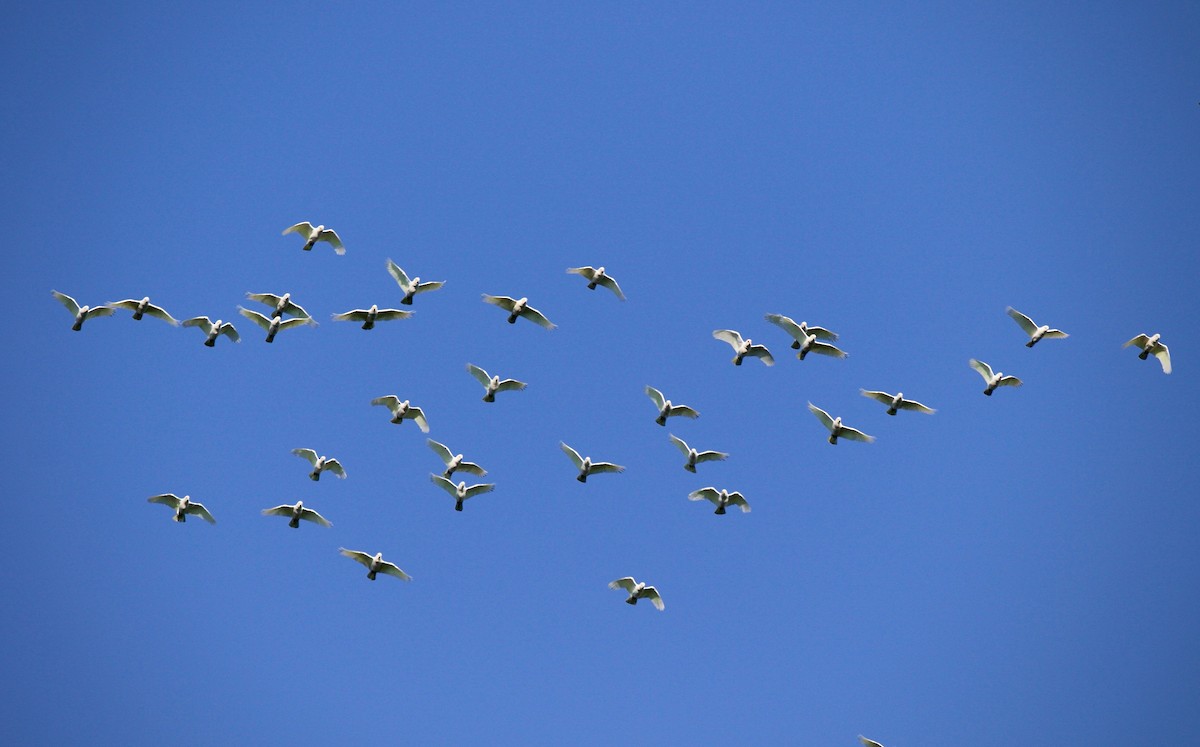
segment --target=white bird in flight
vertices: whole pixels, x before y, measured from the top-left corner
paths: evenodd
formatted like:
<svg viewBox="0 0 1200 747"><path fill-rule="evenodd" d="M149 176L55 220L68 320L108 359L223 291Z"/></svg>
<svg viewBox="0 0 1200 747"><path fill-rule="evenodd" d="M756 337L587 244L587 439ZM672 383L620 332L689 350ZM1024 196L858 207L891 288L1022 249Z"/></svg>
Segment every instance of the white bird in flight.
<svg viewBox="0 0 1200 747"><path fill-rule="evenodd" d="M215 524L215 519L211 514L202 504L191 501L189 496L179 497L174 494L161 494L148 498L148 502L166 505L174 510L173 521L184 523L187 515L197 515L211 524Z"/></svg>
<svg viewBox="0 0 1200 747"><path fill-rule="evenodd" d="M319 456L315 450L308 448L294 448L291 453L305 459L312 465L313 469L309 476L314 481L319 481L321 472L328 471L345 480L347 474L338 459L325 456Z"/></svg>
<svg viewBox="0 0 1200 747"><path fill-rule="evenodd" d="M163 320L174 326L178 326L179 322L175 319L164 309L151 303L148 296L141 299L128 299L110 303L109 306L115 309L124 309L133 311L132 319L141 320L146 314Z"/></svg>
<svg viewBox="0 0 1200 747"><path fill-rule="evenodd" d="M624 471L625 467L611 463L603 462L593 462L590 457L581 457L579 453L564 442L560 442L560 447L580 472L575 478L582 483L586 482L588 475L602 473L619 473Z"/></svg>
<svg viewBox="0 0 1200 747"><path fill-rule="evenodd" d="M628 592L629 596L625 601L629 604L635 605L639 599L647 599L658 611L663 611L665 606L663 601L657 589L653 586L648 586L643 582L638 582L632 577L623 577L609 583L609 589L622 589Z"/></svg>
<svg viewBox="0 0 1200 747"><path fill-rule="evenodd" d="M1122 347L1137 346L1141 349L1138 357L1143 360L1147 359L1149 355L1153 355L1158 359L1165 374L1170 374L1172 370L1169 351L1166 345L1160 342L1161 335L1157 333L1150 336L1140 334L1125 343Z"/></svg>
<svg viewBox="0 0 1200 747"><path fill-rule="evenodd" d="M1032 348L1037 342L1044 338L1049 339L1059 339L1068 337L1068 334L1060 330L1051 328L1045 325L1040 326L1027 316L1010 306L1006 308L1006 313L1030 336L1030 340L1026 343L1026 347Z"/></svg>
<svg viewBox="0 0 1200 747"><path fill-rule="evenodd" d="M52 289L52 295L69 311L74 315L74 323L72 329L80 332L83 322L91 318L109 316L114 313L114 309L103 305L95 307L81 306L71 297Z"/></svg>
<svg viewBox="0 0 1200 747"><path fill-rule="evenodd" d="M487 471L477 464L464 460L464 454L454 454L447 446L432 439L427 439L427 443L443 462L446 466L442 476L448 478L452 476L456 470L480 476L486 475Z"/></svg>
<svg viewBox="0 0 1200 747"><path fill-rule="evenodd" d="M416 294L437 290L444 286L445 281L421 281L420 277L415 277L410 280L407 274L395 263L391 259L387 259L387 270L405 294L400 303L404 305L411 305Z"/></svg>
<svg viewBox="0 0 1200 747"><path fill-rule="evenodd" d="M606 269L602 266L598 268L594 268L589 266L569 268L565 271L570 274L577 274L587 279L588 283L587 287L592 290L601 285L611 290L620 300L625 301L625 296L616 281L606 273Z"/></svg>
<svg viewBox="0 0 1200 747"><path fill-rule="evenodd" d="M269 318L255 311L239 306L239 313L268 332L264 341L271 344L278 332L284 330L300 326L317 326L316 322L310 317L296 317L285 320L281 317L273 317Z"/></svg>
<svg viewBox="0 0 1200 747"><path fill-rule="evenodd" d="M263 509L262 514L266 516L285 516L290 517L289 526L298 529L300 520L310 521L324 527L329 527L333 525L317 512L304 506L302 500L293 505L284 504L273 508Z"/></svg>
<svg viewBox="0 0 1200 747"><path fill-rule="evenodd" d="M307 240L302 250L307 251L311 250L317 241L323 241L331 245L335 252L339 255L345 255L345 248L338 234L333 230L320 225L314 227L310 222L304 221L291 226L283 231L282 236L291 233L297 233Z"/></svg>
<svg viewBox="0 0 1200 747"><path fill-rule="evenodd" d="M520 391L527 387L527 383L512 379L501 380L498 376L491 376L483 369L470 363L465 366L473 377L485 387L485 395L482 401L489 402L495 402L495 393L513 390Z"/></svg>
<svg viewBox="0 0 1200 747"><path fill-rule="evenodd" d="M911 410L928 414L934 414L936 410L916 401L905 399L902 392L894 395L885 392L860 389L861 395L888 405L887 415L895 416L899 409Z"/></svg>
<svg viewBox="0 0 1200 747"><path fill-rule="evenodd" d="M658 414L655 422L661 426L665 426L667 418L674 416L681 416L694 419L699 417L699 412L689 406L675 405L662 394L659 390L647 385L644 390L658 409Z"/></svg>
<svg viewBox="0 0 1200 747"><path fill-rule="evenodd" d="M272 308L271 317L281 317L285 314L300 318L310 318L309 313L302 307L292 301L290 293L285 293L281 296L269 293L253 293L247 292L246 298Z"/></svg>
<svg viewBox="0 0 1200 747"><path fill-rule="evenodd" d="M374 581L378 572L394 576L405 581L410 581L411 577L396 565L382 559L382 552L377 553L373 556L361 551L338 548L341 554L360 563L368 568L367 579Z"/></svg>
<svg viewBox="0 0 1200 747"><path fill-rule="evenodd" d="M495 484L478 484L468 487L464 480L456 485L450 480L445 477L430 473L431 482L436 484L456 499L455 510L462 511L464 501L477 495L494 491Z"/></svg>
<svg viewBox="0 0 1200 747"><path fill-rule="evenodd" d="M372 400L371 405L388 407L392 414L391 422L395 424L402 424L403 420L408 419L413 420L423 433L429 433L429 425L421 408L411 406L408 400L401 401L394 395L386 395Z"/></svg>
<svg viewBox="0 0 1200 747"><path fill-rule="evenodd" d="M870 443L876 439L856 429L843 425L841 417L833 418L825 411L809 402L808 407L813 414L830 432L829 443L836 445L838 438Z"/></svg>
<svg viewBox="0 0 1200 747"><path fill-rule="evenodd" d="M1019 378L999 372L994 372L988 364L976 359L969 359L969 365L981 375L986 382L985 395L991 396L994 390L999 386L1008 386L1019 387L1023 383Z"/></svg>
<svg viewBox="0 0 1200 747"><path fill-rule="evenodd" d="M863 747L885 747L881 743L867 738L861 735L859 735L860 742L862 743Z"/></svg>
<svg viewBox="0 0 1200 747"><path fill-rule="evenodd" d="M723 461L728 458L729 454L717 451L699 451L689 446L686 442L670 433L669 436L671 442L684 454L687 459L683 469L696 474L696 464L712 461Z"/></svg>
<svg viewBox="0 0 1200 747"><path fill-rule="evenodd" d="M817 326L811 326L804 322L797 323L789 317L778 314L767 314L764 318L769 322L781 328L793 338L790 348L799 350L807 338L812 337L821 340L834 341L838 340L838 335L830 330Z"/></svg>
<svg viewBox="0 0 1200 747"><path fill-rule="evenodd" d="M358 309L332 315L332 321L348 321L361 322L363 331L372 329L377 321L387 321L410 318L414 312L395 309L379 309L377 305L373 305L368 309Z"/></svg>
<svg viewBox="0 0 1200 747"><path fill-rule="evenodd" d="M214 347L216 338L223 334L234 342L240 342L240 336L232 323L218 319L214 322L205 315L188 319L182 322L182 327L199 327L206 335L205 346Z"/></svg>
<svg viewBox="0 0 1200 747"><path fill-rule="evenodd" d="M514 324L518 316L525 318L547 329L553 329L557 326L551 322L542 313L528 305L528 299L524 297L519 299L503 296L493 296L486 294L481 294L484 302L495 305L509 312L507 320L510 324Z"/></svg>
<svg viewBox="0 0 1200 747"><path fill-rule="evenodd" d="M708 500L717 506L715 514L722 515L726 514L726 507L731 505L739 507L743 513L747 513L751 510L750 506L743 496L737 491L730 492L724 489L718 490L713 487L706 487L688 494L688 499L692 501Z"/></svg>
<svg viewBox="0 0 1200 747"><path fill-rule="evenodd" d="M735 350L735 357L731 360L735 365L740 366L745 356L758 357L766 366L773 366L775 362L766 346L753 344L750 338L743 339L737 331L725 329L720 330L714 330L712 334L713 338L727 343Z"/></svg>

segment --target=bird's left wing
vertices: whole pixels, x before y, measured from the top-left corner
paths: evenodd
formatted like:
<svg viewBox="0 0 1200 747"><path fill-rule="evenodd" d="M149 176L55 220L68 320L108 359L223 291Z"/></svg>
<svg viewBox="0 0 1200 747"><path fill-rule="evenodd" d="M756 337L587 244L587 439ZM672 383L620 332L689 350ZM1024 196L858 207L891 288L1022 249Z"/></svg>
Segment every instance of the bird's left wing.
<svg viewBox="0 0 1200 747"><path fill-rule="evenodd" d="M520 315L547 329L553 329L557 326L551 322L548 318L539 311L529 306L525 306Z"/></svg>

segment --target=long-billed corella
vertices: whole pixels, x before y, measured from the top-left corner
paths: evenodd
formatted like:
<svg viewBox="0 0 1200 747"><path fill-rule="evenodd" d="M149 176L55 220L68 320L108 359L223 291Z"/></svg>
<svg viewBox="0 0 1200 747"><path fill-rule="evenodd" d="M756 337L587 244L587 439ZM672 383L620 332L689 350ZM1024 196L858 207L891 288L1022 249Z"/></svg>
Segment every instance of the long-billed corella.
<svg viewBox="0 0 1200 747"><path fill-rule="evenodd" d="M822 340L833 341L838 340L838 335L830 330L817 326L812 326L804 322L797 323L789 317L778 314L766 314L764 318L769 322L779 327L789 334L792 338L791 348L799 351L805 340L811 337Z"/></svg>
<svg viewBox="0 0 1200 747"><path fill-rule="evenodd" d="M448 478L452 476L455 471L460 471L480 476L486 475L487 471L479 465L465 460L463 454L455 454L445 445L432 439L427 439L427 443L443 462L446 468L441 476Z"/></svg>
<svg viewBox="0 0 1200 747"><path fill-rule="evenodd" d="M240 336L232 323L218 319L214 322L206 316L199 316L182 321L182 327L197 327L207 335L203 345L214 348L217 336L223 335L235 342L240 342Z"/></svg>
<svg viewBox="0 0 1200 747"><path fill-rule="evenodd" d="M905 399L902 392L893 395L885 392L860 389L861 395L888 405L887 415L895 416L900 409L909 410L930 414L934 414L936 410L914 400Z"/></svg>
<svg viewBox="0 0 1200 747"><path fill-rule="evenodd" d="M841 417L834 418L822 409L809 402L807 407L814 415L830 432L829 443L835 445L839 438L869 443L875 441L874 437L843 424Z"/></svg>
<svg viewBox="0 0 1200 747"><path fill-rule="evenodd" d="M332 321L348 321L361 322L363 331L372 329L377 321L388 321L409 318L414 312L395 309L379 309L377 305L373 305L368 309L358 309L332 315Z"/></svg>
<svg viewBox="0 0 1200 747"><path fill-rule="evenodd" d="M255 311L239 306L239 313L259 326L267 332L265 342L272 343L276 335L281 331L301 326L317 326L316 322L310 317L297 317L286 319L277 316L269 318Z"/></svg>
<svg viewBox="0 0 1200 747"><path fill-rule="evenodd" d="M482 293L482 298L484 302L497 306L509 312L507 320L510 324L514 324L518 317L522 317L547 329L553 329L557 326L539 311L528 305L528 299L524 297L519 299L503 296L494 296Z"/></svg>
<svg viewBox="0 0 1200 747"><path fill-rule="evenodd" d="M464 480L455 485L451 480L439 475L430 474L431 482L436 484L456 499L455 510L462 511L464 501L475 496L493 491L496 484L479 484L467 486Z"/></svg>
<svg viewBox="0 0 1200 747"><path fill-rule="evenodd" d="M174 326L178 326L179 322L168 313L165 309L150 302L150 298L146 296L141 299L127 299L107 304L112 308L133 311L132 318L140 321L146 314L161 319Z"/></svg>
<svg viewBox="0 0 1200 747"><path fill-rule="evenodd" d="M560 442L560 447L569 458L579 471L576 479L582 483L586 482L588 475L603 473L619 473L624 471L625 467L616 464L605 462L595 462L589 457L583 457L575 450L564 442Z"/></svg>
<svg viewBox="0 0 1200 747"><path fill-rule="evenodd" d="M679 416L695 419L699 417L700 413L691 407L683 405L675 405L669 400L665 398L661 391L647 385L644 390L658 409L658 414L655 421L659 426L664 426L668 417Z"/></svg>
<svg viewBox="0 0 1200 747"><path fill-rule="evenodd" d="M182 523L186 521L187 515L196 515L211 524L215 524L214 518L204 505L191 501L187 495L181 498L174 494L161 494L148 498L148 502L165 505L174 510L173 520Z"/></svg>
<svg viewBox="0 0 1200 747"><path fill-rule="evenodd" d="M382 573L393 576L405 581L411 581L411 576L394 564L383 559L381 551L373 556L361 551L338 548L341 554L367 567L368 571L367 578L372 581L376 579L376 573Z"/></svg>
<svg viewBox="0 0 1200 747"><path fill-rule="evenodd" d="M732 361L734 365L738 366L742 365L742 361L745 356L758 357L766 366L773 366L775 362L773 357L765 346L758 344L754 344L750 338L743 339L739 332L734 330L722 329L712 331L713 338L727 343L734 349L735 355Z"/></svg>
<svg viewBox="0 0 1200 747"><path fill-rule="evenodd" d="M429 427L428 422L421 408L410 405L409 399L401 401L396 395L387 395L371 400L371 406L386 406L390 411L392 416L390 422L394 424L401 424L406 419L413 420L423 433L429 433Z"/></svg>
<svg viewBox="0 0 1200 747"><path fill-rule="evenodd" d="M80 331L83 323L90 318L110 316L114 313L114 309L104 305L92 307L86 305L81 306L71 297L52 289L52 295L74 316L73 331Z"/></svg>
<svg viewBox="0 0 1200 747"><path fill-rule="evenodd" d="M649 586L644 582L638 582L632 577L623 577L609 583L609 589L624 589L629 595L625 601L631 605L635 605L639 599L647 599L658 611L663 611L665 607L664 603L657 589L653 586Z"/></svg>
<svg viewBox="0 0 1200 747"><path fill-rule="evenodd" d="M262 514L266 516L285 516L290 518L289 527L298 528L300 519L311 522L324 527L332 527L331 523L314 510L304 506L302 501L298 501L292 505L286 504L262 510Z"/></svg>
<svg viewBox="0 0 1200 747"><path fill-rule="evenodd" d="M292 301L290 292L280 295L268 293L256 293L246 292L246 298L253 301L264 304L272 309L270 317L280 317L287 313L294 317L309 318L310 314L302 307Z"/></svg>
<svg viewBox="0 0 1200 747"><path fill-rule="evenodd" d="M982 376L986 383L986 387L983 393L986 395L991 396L994 390L1000 386L1008 386L1017 387L1021 386L1023 382L1018 378L1010 375L1006 375L1001 372L994 372L990 365L976 359L969 359L969 365Z"/></svg>
<svg viewBox="0 0 1200 747"><path fill-rule="evenodd" d="M713 514L725 515L727 506L731 505L739 507L743 513L748 513L752 509L740 492L735 491L731 492L724 489L718 490L714 487L706 487L693 492L688 495L688 499L692 501L708 500L717 507Z"/></svg>
<svg viewBox="0 0 1200 747"><path fill-rule="evenodd" d="M313 226L308 220L293 225L283 230L282 234L296 233L302 236L306 242L303 247L304 252L312 249L316 242L321 241L328 243L338 255L345 255L345 248L341 239L335 231L322 225Z"/></svg>
<svg viewBox="0 0 1200 747"><path fill-rule="evenodd" d="M684 465L684 469L695 474L697 464L712 461L722 461L728 458L729 454L717 451L699 451L689 446L684 440L677 437L672 434L669 434L670 441L684 454L687 459Z"/></svg>
<svg viewBox="0 0 1200 747"><path fill-rule="evenodd" d="M1058 329L1053 329L1046 325L1038 325L1029 317L1010 306L1006 308L1006 312L1021 328L1030 338L1025 347L1031 348L1042 339L1059 339L1068 337L1068 334Z"/></svg>
<svg viewBox="0 0 1200 747"><path fill-rule="evenodd" d="M527 387L527 383L512 379L501 380L499 376L489 375L487 371L468 362L465 367L471 375L485 387L485 395L482 401L489 402L495 402L495 393L507 391L520 391Z"/></svg>
<svg viewBox="0 0 1200 747"><path fill-rule="evenodd" d="M405 271L390 259L387 259L387 268L389 273L400 287L405 294L399 303L406 305L411 305L415 295L439 289L444 285L446 281L422 281L420 277L414 277L410 279Z"/></svg>
<svg viewBox="0 0 1200 747"><path fill-rule="evenodd" d="M588 283L587 287L593 291L600 284L612 291L620 300L625 301L625 296L614 278L607 274L605 266L594 268L590 266L577 267L569 268L565 271L570 274L577 274L587 279Z"/></svg>
<svg viewBox="0 0 1200 747"><path fill-rule="evenodd" d="M1167 346L1160 341L1161 335L1157 333L1153 335L1140 334L1125 343L1122 347L1138 346L1141 350L1138 357L1143 360L1147 359L1149 355L1154 355L1159 362L1165 374L1170 374L1172 370L1170 355Z"/></svg>
<svg viewBox="0 0 1200 747"><path fill-rule="evenodd" d="M318 481L323 471L328 471L345 480L347 475L341 463L335 458L324 456L319 456L315 450L308 448L294 448L291 453L303 458L311 464L313 468L309 476L314 481Z"/></svg>

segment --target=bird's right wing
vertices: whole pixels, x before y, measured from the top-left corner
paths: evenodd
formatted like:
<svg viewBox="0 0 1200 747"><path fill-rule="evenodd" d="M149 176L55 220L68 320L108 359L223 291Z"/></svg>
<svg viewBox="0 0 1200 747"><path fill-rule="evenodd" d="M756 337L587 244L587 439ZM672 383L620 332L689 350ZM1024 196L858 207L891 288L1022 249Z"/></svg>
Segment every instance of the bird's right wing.
<svg viewBox="0 0 1200 747"><path fill-rule="evenodd" d="M137 309L140 304L140 300L136 299L128 299L115 302L110 302L106 305L116 309L120 309L134 311Z"/></svg>
<svg viewBox="0 0 1200 747"><path fill-rule="evenodd" d="M969 359L969 365L981 375L986 381L990 381L994 374L991 368L988 364L976 359Z"/></svg>
<svg viewBox="0 0 1200 747"><path fill-rule="evenodd" d="M690 447L686 442L670 433L669 436L670 441L686 456L690 456Z"/></svg>
<svg viewBox="0 0 1200 747"><path fill-rule="evenodd" d="M432 439L427 439L427 443L431 449L445 464L449 464L452 460L454 456L450 449L443 444Z"/></svg>
<svg viewBox="0 0 1200 747"><path fill-rule="evenodd" d="M182 500L174 494L161 494L147 498L148 502L166 505L176 509Z"/></svg>
<svg viewBox="0 0 1200 747"><path fill-rule="evenodd" d="M315 466L319 457L315 450L308 448L294 448L291 453L307 460L311 465Z"/></svg>
<svg viewBox="0 0 1200 747"><path fill-rule="evenodd" d="M740 334L733 330L724 329L720 330L714 330L712 334L713 338L727 343L736 349L742 344L743 340Z"/></svg>
<svg viewBox="0 0 1200 747"><path fill-rule="evenodd" d="M274 294L266 293L254 293L246 292L246 298L248 299L268 306L275 307L282 299L281 297Z"/></svg>
<svg viewBox="0 0 1200 747"><path fill-rule="evenodd" d="M595 277L595 268L588 266L581 267L569 268L565 271L569 274L576 274L581 276L590 281Z"/></svg>
<svg viewBox="0 0 1200 747"><path fill-rule="evenodd" d="M863 747L885 747L880 743L875 741L867 738L861 735L859 735L860 742L862 743Z"/></svg>
<svg viewBox="0 0 1200 747"><path fill-rule="evenodd" d="M261 314L255 311L239 306L238 305L239 313L265 330L269 330L271 326L271 321Z"/></svg>
<svg viewBox="0 0 1200 747"><path fill-rule="evenodd" d="M387 268L389 273L406 294L411 290L411 282L409 278L402 268L401 268L389 258L387 261Z"/></svg>
<svg viewBox="0 0 1200 747"><path fill-rule="evenodd" d="M651 398L657 408L661 410L665 402L665 398L660 391L648 385L645 387L645 393Z"/></svg>
<svg viewBox="0 0 1200 747"><path fill-rule="evenodd" d="M860 389L861 395L873 399L890 406L894 396L881 391L875 391Z"/></svg>
<svg viewBox="0 0 1200 747"><path fill-rule="evenodd" d="M715 504L719 504L720 498L720 493L714 487L707 487L692 492L687 496L689 500L694 501L707 500Z"/></svg>
<svg viewBox="0 0 1200 747"><path fill-rule="evenodd" d="M452 481L442 476L430 473L430 481L437 485L453 497L457 499L458 495L457 488Z"/></svg>
<svg viewBox="0 0 1200 747"><path fill-rule="evenodd" d="M372 399L370 405L377 406L385 406L394 411L399 406L400 401L396 395L386 395Z"/></svg>
<svg viewBox="0 0 1200 747"><path fill-rule="evenodd" d="M346 321L363 322L367 319L369 311L361 309L357 309L346 312L335 314L331 317L333 321Z"/></svg>
<svg viewBox="0 0 1200 747"><path fill-rule="evenodd" d="M767 314L764 318L769 322L781 328L794 339L802 341L805 336L804 331L789 317L778 314Z"/></svg>
<svg viewBox="0 0 1200 747"><path fill-rule="evenodd" d="M306 240L310 238L314 227L309 221L303 221L287 228L283 231L281 235L286 235L290 233L297 233L303 237Z"/></svg>
<svg viewBox="0 0 1200 747"><path fill-rule="evenodd" d="M832 430L833 426L833 418L825 411L809 402L808 404L808 408L827 429Z"/></svg>
<svg viewBox="0 0 1200 747"><path fill-rule="evenodd" d="M187 319L181 323L183 327L199 327L207 334L211 333L212 325L212 321L206 316L200 316Z"/></svg>
<svg viewBox="0 0 1200 747"><path fill-rule="evenodd" d="M284 504L273 508L264 509L261 513L265 516L292 516L294 507L291 505Z"/></svg>
<svg viewBox="0 0 1200 747"><path fill-rule="evenodd" d="M490 383L490 377L487 371L473 364L469 363L465 367L475 379L485 387L488 387Z"/></svg>
<svg viewBox="0 0 1200 747"><path fill-rule="evenodd" d="M78 303L71 297L52 289L52 295L69 311L74 315L78 314L80 307Z"/></svg>
<svg viewBox="0 0 1200 747"><path fill-rule="evenodd" d="M583 463L583 459L578 452L563 442L560 442L560 447L567 455L578 469L582 469Z"/></svg>
<svg viewBox="0 0 1200 747"><path fill-rule="evenodd" d="M369 568L373 560L373 556L361 551L350 550L343 548L339 548L339 551L342 555L358 562Z"/></svg>
<svg viewBox="0 0 1200 747"><path fill-rule="evenodd" d="M630 593L636 585L636 583L633 577L622 577L609 583L609 589L623 589Z"/></svg>
<svg viewBox="0 0 1200 747"><path fill-rule="evenodd" d="M1125 343L1124 343L1122 347L1127 347L1135 345L1139 347L1144 347L1149 340L1148 336L1144 334L1139 334Z"/></svg>
<svg viewBox="0 0 1200 747"><path fill-rule="evenodd" d="M1032 319L1010 306L1006 308L1006 312L1027 334L1031 336L1035 334L1038 328Z"/></svg>
<svg viewBox="0 0 1200 747"><path fill-rule="evenodd" d="M482 294L482 299L484 302L498 306L506 310L511 312L516 302L516 300L512 298L503 296L493 296L486 294Z"/></svg>

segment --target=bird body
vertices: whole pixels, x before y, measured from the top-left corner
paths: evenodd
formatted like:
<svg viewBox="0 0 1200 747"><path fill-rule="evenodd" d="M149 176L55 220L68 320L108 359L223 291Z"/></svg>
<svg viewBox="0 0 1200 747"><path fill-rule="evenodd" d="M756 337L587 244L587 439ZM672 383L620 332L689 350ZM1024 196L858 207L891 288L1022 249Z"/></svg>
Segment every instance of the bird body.
<svg viewBox="0 0 1200 747"><path fill-rule="evenodd" d="M412 317L413 312L394 309L379 309L377 305L373 305L368 309L358 309L332 315L333 321L349 321L362 322L362 330L371 330L377 321L387 321Z"/></svg>
<svg viewBox="0 0 1200 747"><path fill-rule="evenodd" d="M1044 338L1049 339L1059 339L1068 337L1068 334L1057 329L1053 329L1046 325L1037 325L1032 319L1010 306L1005 311L1030 337L1025 347L1032 348L1036 343Z"/></svg>
<svg viewBox="0 0 1200 747"><path fill-rule="evenodd" d="M507 321L512 325L518 317L523 317L547 329L553 329L557 326L552 323L539 311L528 305L528 299L524 297L519 299L503 296L493 296L484 293L482 297L485 302L495 305L510 312Z"/></svg>
<svg viewBox="0 0 1200 747"><path fill-rule="evenodd" d="M624 471L626 467L606 462L593 462L590 457L581 457L579 453L564 442L560 442L560 447L567 455L579 471L576 479L582 483L586 482L588 475L604 473L619 473Z"/></svg>
<svg viewBox="0 0 1200 747"><path fill-rule="evenodd" d="M133 320L141 320L146 313L159 318L174 326L178 326L179 322L175 319L161 307L151 304L148 296L139 300L135 299L128 299L107 304L111 307L129 310L133 312L132 316Z"/></svg>
<svg viewBox="0 0 1200 747"><path fill-rule="evenodd" d="M692 501L707 500L711 502L717 507L714 513L718 515L725 515L727 506L731 505L739 507L743 513L747 513L751 510L750 506L743 496L737 491L730 492L724 489L718 490L713 487L706 487L688 494L688 499Z"/></svg>
<svg viewBox="0 0 1200 747"><path fill-rule="evenodd" d="M809 402L807 407L830 432L829 443L835 445L839 438L870 443L874 441L874 437L866 434L856 429L844 425L841 417L833 418L825 411Z"/></svg>
<svg viewBox="0 0 1200 747"><path fill-rule="evenodd" d="M394 576L405 581L410 581L411 577L396 565L387 561L383 560L381 551L373 556L361 551L350 550L339 548L341 554L358 562L368 568L367 579L374 581L378 572Z"/></svg>
<svg viewBox="0 0 1200 747"><path fill-rule="evenodd" d="M606 273L606 269L603 266L596 268L588 266L569 268L565 271L570 274L577 274L587 279L588 283L587 287L593 291L598 285L602 285L612 291L620 300L625 301L625 296L616 281Z"/></svg>
<svg viewBox="0 0 1200 747"><path fill-rule="evenodd" d="M455 511L462 511L464 501L474 496L493 491L496 484L478 484L468 487L465 481L461 481L456 485L450 480L445 477L430 473L431 482L436 484L456 499Z"/></svg>
<svg viewBox="0 0 1200 747"><path fill-rule="evenodd" d="M284 319L280 316L273 316L269 318L255 311L239 306L239 313L268 332L264 341L271 344L278 332L283 330L301 326L318 326L312 318L307 316Z"/></svg>
<svg viewBox="0 0 1200 747"><path fill-rule="evenodd" d="M214 348L216 339L219 335L224 335L235 342L240 342L240 337L233 324L219 319L213 322L206 316L201 316L188 319L182 322L183 327L198 327L207 335L203 345Z"/></svg>
<svg viewBox="0 0 1200 747"><path fill-rule="evenodd" d="M416 294L422 293L439 289L444 285L446 281L430 281L422 282L420 277L409 278L405 271L389 258L386 265L389 272L405 294L400 303L404 305L411 305Z"/></svg>
<svg viewBox="0 0 1200 747"><path fill-rule="evenodd" d="M305 459L312 465L313 469L309 476L314 481L319 481L321 472L328 471L343 479L347 477L345 470L337 459L324 456L319 456L315 450L307 448L294 448L292 453Z"/></svg>
<svg viewBox="0 0 1200 747"><path fill-rule="evenodd" d="M905 399L902 392L892 395L885 392L860 389L862 395L888 405L887 414L894 416L899 409L911 410L928 414L935 414L935 410L915 401Z"/></svg>
<svg viewBox="0 0 1200 747"><path fill-rule="evenodd" d="M997 387L1002 386L1011 386L1016 387L1021 386L1023 382L1019 378L1010 375L1006 375L1001 372L993 372L992 368L986 363L975 359L969 359L969 365L981 375L987 384L983 394L990 396Z"/></svg>
<svg viewBox="0 0 1200 747"><path fill-rule="evenodd" d="M495 393L513 390L520 391L527 387L527 383L512 379L501 380L498 375L493 376L483 369L470 363L465 366L473 377L485 387L485 395L482 401L489 402L495 402Z"/></svg>
<svg viewBox="0 0 1200 747"><path fill-rule="evenodd" d="M681 416L694 419L699 417L699 412L688 406L675 405L658 390L648 385L645 388L645 392L655 404L658 409L658 415L655 421L659 426L664 426L668 417Z"/></svg>
<svg viewBox="0 0 1200 747"><path fill-rule="evenodd" d="M310 521L324 527L332 527L331 523L314 510L304 507L302 500L293 505L283 505L263 510L262 515L285 516L290 517L289 526L298 529L300 520Z"/></svg>
<svg viewBox="0 0 1200 747"><path fill-rule="evenodd" d="M713 451L699 451L689 446L686 442L670 433L669 435L670 441L688 458L683 469L696 474L696 465L700 463L711 461L723 461L729 456L728 453Z"/></svg>
<svg viewBox="0 0 1200 747"><path fill-rule="evenodd" d="M838 340L838 335L824 328L816 326L810 326L805 322L797 323L789 317L777 314L766 314L765 319L769 322L778 326L786 332L793 338L790 348L799 350L807 338L812 337L822 340L833 341Z"/></svg>
<svg viewBox="0 0 1200 747"><path fill-rule="evenodd" d="M114 312L113 308L103 305L95 307L81 306L71 297L52 289L52 295L75 316L72 331L80 331L84 322L90 318L107 316L111 316Z"/></svg>
<svg viewBox="0 0 1200 747"><path fill-rule="evenodd" d="M653 586L649 586L644 582L638 582L632 577L623 577L610 582L609 589L624 589L629 595L625 601L631 605L635 605L639 599L647 599L658 611L663 611L665 607L664 603L657 589Z"/></svg>
<svg viewBox="0 0 1200 747"><path fill-rule="evenodd" d="M446 466L442 476L448 479L456 470L482 476L486 475L487 471L477 464L465 460L463 454L455 454L446 446L432 439L427 439L427 443L430 447L442 460Z"/></svg>
<svg viewBox="0 0 1200 747"><path fill-rule="evenodd" d="M799 345L798 359L804 360L808 353L812 352L832 357L841 358L845 358L849 355L831 343L821 341L815 334L810 333L805 336Z"/></svg>
<svg viewBox="0 0 1200 747"><path fill-rule="evenodd" d="M310 314L302 307L292 301L290 293L285 293L281 296L269 293L253 293L247 292L246 298L253 301L264 304L272 309L270 316L273 318L282 317L285 313L297 318L310 318Z"/></svg>
<svg viewBox="0 0 1200 747"><path fill-rule="evenodd" d="M186 521L186 516L190 514L199 516L210 524L215 524L215 520L211 514L202 504L191 501L189 496L179 497L174 494L161 494L148 498L148 502L166 505L174 510L173 520L177 522L182 523Z"/></svg>
<svg viewBox="0 0 1200 747"><path fill-rule="evenodd" d="M738 331L723 329L713 331L712 336L716 339L727 343L735 350L735 355L732 361L736 366L740 366L744 357L748 355L754 357L758 357L766 366L773 366L775 361L766 346L753 344L752 340L748 338L743 339Z"/></svg>
<svg viewBox="0 0 1200 747"><path fill-rule="evenodd" d="M1160 342L1161 335L1157 333L1152 335L1139 334L1124 344L1123 347L1136 346L1140 348L1139 359L1146 360L1149 355L1154 355L1159 362L1165 374L1170 374L1172 370L1169 350L1166 345Z"/></svg>
<svg viewBox="0 0 1200 747"><path fill-rule="evenodd" d="M303 251L310 251L317 241L323 241L331 245L337 255L345 255L345 248L338 234L333 229L328 229L323 225L313 226L309 221L303 221L285 229L282 234L296 233L302 236L306 241L303 247Z"/></svg>
<svg viewBox="0 0 1200 747"><path fill-rule="evenodd" d="M411 406L408 400L401 401L393 394L372 399L371 404L375 406L387 406L392 414L391 420L392 424L402 424L403 420L408 419L413 420L423 433L429 433L429 425L421 408Z"/></svg>

